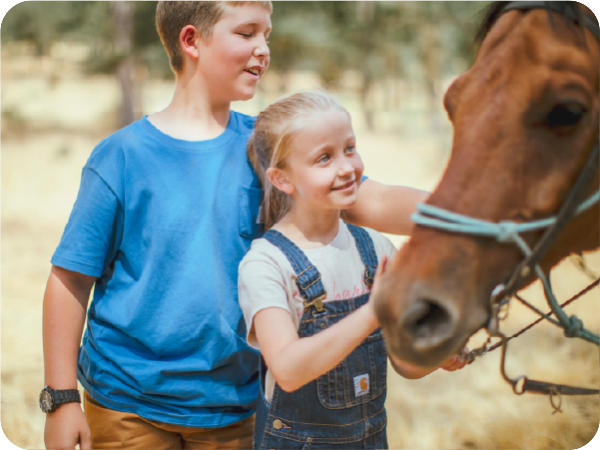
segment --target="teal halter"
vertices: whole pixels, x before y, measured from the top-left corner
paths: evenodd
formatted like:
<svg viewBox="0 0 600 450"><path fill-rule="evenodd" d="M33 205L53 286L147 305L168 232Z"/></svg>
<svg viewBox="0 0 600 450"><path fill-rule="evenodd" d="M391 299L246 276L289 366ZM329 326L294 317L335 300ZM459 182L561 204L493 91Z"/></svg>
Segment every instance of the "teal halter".
<svg viewBox="0 0 600 450"><path fill-rule="evenodd" d="M519 247L525 256L531 255L531 250L519 234L547 228L556 222L556 216L531 222L519 223L508 221L503 221L496 223L474 218L451 212L435 206L419 203L416 212L411 215L411 219L415 224L439 229L450 232L496 238L499 243L514 243ZM600 189L577 207L575 214L577 215L587 210L600 201Z"/></svg>

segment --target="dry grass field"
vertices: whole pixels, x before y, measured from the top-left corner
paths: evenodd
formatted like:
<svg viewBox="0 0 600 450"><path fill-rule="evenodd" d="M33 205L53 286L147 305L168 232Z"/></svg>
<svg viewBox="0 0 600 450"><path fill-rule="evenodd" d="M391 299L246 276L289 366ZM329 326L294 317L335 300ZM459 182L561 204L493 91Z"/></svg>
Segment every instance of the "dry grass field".
<svg viewBox="0 0 600 450"><path fill-rule="evenodd" d="M117 87L110 78L82 78L73 73L56 78L52 59L30 61L12 56L3 49L2 70L1 239L1 426L6 437L17 447L31 449L43 448L44 414L38 409L37 396L43 384L42 336L41 330L42 300L52 254L59 240L77 193L81 168L97 142L111 132L117 101ZM389 417L388 435L391 449L577 449L589 443L597 432L600 419L600 404L597 396L563 398L562 413L553 414L548 397L531 395L516 396L502 379L498 369L500 353L496 351L488 354L462 370L452 373L438 371L421 380L412 381L390 375L387 406ZM434 188L448 158L451 130L446 123L441 134L431 134L423 107L424 100L407 86L400 86L400 109L377 112L377 130L369 131L364 128L350 77L339 85L338 95L353 114L359 149L370 178L387 183L402 184L429 190ZM510 376L525 374L533 378L596 388L600 383L599 348L583 341L564 338L561 331L548 324L541 324L510 343L507 367ZM567 260L553 272L553 281L558 298L566 299L586 285L588 279ZM596 289L568 308L568 312L577 314L596 333L600 327L600 291ZM143 112L150 112L166 106L171 96L170 82L146 81ZM267 89L278 84L274 74L269 74L263 82L263 91L251 102L234 106L242 112L255 113L279 95ZM507 333L513 333L536 318L517 303L510 306L508 319L501 325ZM289 84L291 90L316 87L317 81L308 74L296 74ZM543 309L547 310L539 285L535 284L522 294ZM587 256L588 265L600 273L600 252ZM484 337L477 335L472 339L472 346L479 344ZM404 238L391 237L400 246Z"/></svg>

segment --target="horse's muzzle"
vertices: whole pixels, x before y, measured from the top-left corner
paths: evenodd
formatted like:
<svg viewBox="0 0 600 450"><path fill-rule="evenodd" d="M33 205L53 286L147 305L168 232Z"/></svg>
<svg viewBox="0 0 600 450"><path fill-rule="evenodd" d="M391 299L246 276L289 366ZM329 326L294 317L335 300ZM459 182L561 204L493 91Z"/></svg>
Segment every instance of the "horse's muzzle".
<svg viewBox="0 0 600 450"><path fill-rule="evenodd" d="M403 298L400 307L388 309L389 301L376 304L376 310L386 338L388 349L391 355L405 362L424 367L430 367L439 366L445 359L462 350L469 336L487 322L488 312L485 308L480 310L475 307L470 307L468 314L460 310L460 306L456 302L430 295L418 295L418 291L413 291L413 295Z"/></svg>

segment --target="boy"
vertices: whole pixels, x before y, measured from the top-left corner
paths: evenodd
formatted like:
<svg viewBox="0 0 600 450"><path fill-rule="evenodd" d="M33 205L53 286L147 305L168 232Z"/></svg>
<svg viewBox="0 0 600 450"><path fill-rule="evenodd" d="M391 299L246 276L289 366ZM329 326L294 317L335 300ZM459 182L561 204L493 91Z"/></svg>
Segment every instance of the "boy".
<svg viewBox="0 0 600 450"><path fill-rule="evenodd" d="M246 144L255 119L229 110L231 101L251 99L269 63L270 2L158 2L156 24L177 79L173 100L165 110L143 118L108 137L95 148L83 170L80 191L56 253L45 293L43 317L45 388L39 399L46 416L45 442L48 448L124 448L252 448L254 406L258 391L257 354L245 342L245 325L237 299L237 267L254 237L261 189L246 157ZM383 231L407 234L410 228L409 214L427 193L400 187L388 187L368 180L363 183L360 198L348 219ZM87 330L79 349L89 295L95 284L94 297L89 309ZM78 403L77 378L85 388L85 416Z"/></svg>

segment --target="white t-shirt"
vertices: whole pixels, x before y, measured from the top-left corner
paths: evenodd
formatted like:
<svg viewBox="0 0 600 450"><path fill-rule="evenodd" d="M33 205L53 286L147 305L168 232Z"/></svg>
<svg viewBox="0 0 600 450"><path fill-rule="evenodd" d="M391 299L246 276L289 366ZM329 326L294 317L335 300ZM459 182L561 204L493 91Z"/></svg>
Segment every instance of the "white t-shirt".
<svg viewBox="0 0 600 450"><path fill-rule="evenodd" d="M259 348L253 326L253 319L258 311L271 307L278 307L289 311L297 330L304 310L303 301L295 282L295 272L285 255L275 246L265 239L258 239L253 242L249 251L240 263L238 283L240 305L244 315L248 331L247 340L252 347ZM340 220L339 231L333 241L326 246L314 249L301 249L309 260L321 273L321 280L327 293L324 302L347 299L359 296L369 291L369 287L364 284L365 267L361 259L354 239L344 222ZM372 240L378 260L387 255L390 260L397 250L385 236L374 230L365 228ZM275 382L268 371L266 377L265 396L268 402L272 398Z"/></svg>

